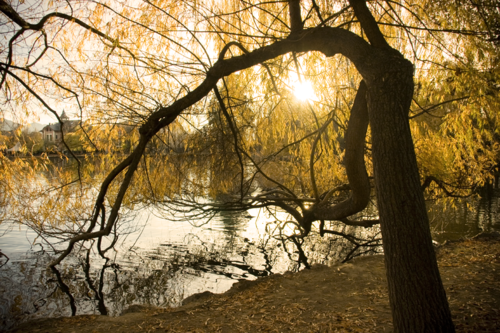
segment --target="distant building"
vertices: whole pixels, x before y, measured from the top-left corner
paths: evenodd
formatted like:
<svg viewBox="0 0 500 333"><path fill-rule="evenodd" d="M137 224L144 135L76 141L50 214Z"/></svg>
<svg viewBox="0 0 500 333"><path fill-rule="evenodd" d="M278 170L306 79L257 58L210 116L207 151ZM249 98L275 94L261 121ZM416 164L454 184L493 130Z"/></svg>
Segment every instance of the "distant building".
<svg viewBox="0 0 500 333"><path fill-rule="evenodd" d="M47 125L40 131L42 134L44 142L45 150L55 150L63 152L67 150L66 146L62 142L62 136L71 133L75 131L80 123L80 120L69 120L69 119L64 110L63 109L60 119L62 123L56 123Z"/></svg>
<svg viewBox="0 0 500 333"><path fill-rule="evenodd" d="M61 123L50 124L45 126L42 130L43 138L45 142L50 143L57 145L61 142L62 134L61 127ZM74 132L76 128L80 122L79 120L69 120L64 110L60 118L63 124L62 129L64 132L64 134Z"/></svg>

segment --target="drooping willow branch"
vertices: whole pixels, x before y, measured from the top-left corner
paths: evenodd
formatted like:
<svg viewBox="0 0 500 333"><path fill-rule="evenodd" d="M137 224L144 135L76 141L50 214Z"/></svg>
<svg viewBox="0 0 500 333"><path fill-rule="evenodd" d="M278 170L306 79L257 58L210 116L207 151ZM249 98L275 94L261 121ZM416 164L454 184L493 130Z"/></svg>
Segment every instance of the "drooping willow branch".
<svg viewBox="0 0 500 333"><path fill-rule="evenodd" d="M315 161L314 159L317 145L320 140L323 133L334 118L332 117L326 121L320 129L318 129L318 133L314 141L311 149L310 162L309 164L310 170L311 183L315 197L316 201L319 202L320 198L318 188L316 182L316 178L314 170L314 165Z"/></svg>
<svg viewBox="0 0 500 333"><path fill-rule="evenodd" d="M315 202L310 208L305 209L301 202L280 191L269 192L249 199L254 201L279 207L294 217L303 230L302 237L309 235L313 221L321 220L321 234L324 234L324 220L337 220L347 225L365 227L372 227L380 222L376 220L369 220L355 221L347 218L361 211L369 204L371 188L364 160L364 153L365 139L368 126L368 108L366 99L367 89L366 84L362 80L352 107L347 131L345 136L346 150L344 160L351 193L347 199L333 206L329 206L329 197L333 194L334 190L328 191L321 201L316 188L315 195ZM318 132L318 138L330 122L328 120ZM301 211L295 208L292 204L300 204ZM313 162L310 168L314 168ZM292 190L286 190L292 194ZM252 158L246 154L250 160ZM313 153L315 148L313 144Z"/></svg>
<svg viewBox="0 0 500 333"><path fill-rule="evenodd" d="M51 262L50 266L54 267L60 263L72 250L75 244L80 241L93 239L109 235L115 223L118 216L118 212L121 206L123 199L144 152L147 144L150 138L142 137L138 145L132 154L113 170L104 183L96 201L96 205L92 222L88 230L92 230L95 224L104 204L104 198L111 182L127 167L129 167L121 184L113 206L104 228L96 232L87 232L74 237L70 239L67 248L55 260Z"/></svg>
<svg viewBox="0 0 500 333"><path fill-rule="evenodd" d="M73 237L69 242L67 247L51 265L54 266L58 264L70 253L77 242L92 239L109 235L115 222L125 194L145 150L147 144L156 133L173 122L183 111L209 94L216 86L218 80L233 73L253 66L293 51L298 52L319 51L330 57L340 52L351 60L362 74L368 75L371 71L369 54L373 54L374 50L365 40L353 33L345 30L336 28L324 27L320 28L306 29L288 38L229 59L223 59L228 47L223 48L218 61L207 71L205 79L199 86L168 106L161 107L151 114L139 129L140 138L139 143L132 153L113 169L103 183L97 198L91 223L86 233ZM116 197L113 206L103 229L97 232L93 231L98 218L103 212L104 200L107 195L110 184L125 170L127 170ZM316 215L309 214L307 220L312 222L311 217L318 219ZM310 229L310 223L305 223L306 229ZM346 217L351 214L339 216ZM362 137L364 143L364 131ZM323 211L329 212L328 208ZM358 90L358 95L362 95Z"/></svg>
<svg viewBox="0 0 500 333"><path fill-rule="evenodd" d="M238 133L235 125L232 118L229 114L225 104L216 85L215 85L214 92L219 104L224 116L225 117L231 132L233 136L234 142L234 147L236 155L237 155L240 166L240 185L241 201L245 195L244 190L245 168L243 162L242 157L240 153ZM226 93L227 91L227 85L226 87Z"/></svg>
<svg viewBox="0 0 500 333"><path fill-rule="evenodd" d="M4 70L7 74L11 76L21 84L24 88L47 108L57 119L61 127L61 141L68 150L73 158L77 161L78 166L77 170L78 174L78 179L81 180L81 162L70 148L65 140L64 133L64 123L59 116L55 110L50 107L44 99L40 96L23 80L3 66L3 64L0 64L0 69Z"/></svg>

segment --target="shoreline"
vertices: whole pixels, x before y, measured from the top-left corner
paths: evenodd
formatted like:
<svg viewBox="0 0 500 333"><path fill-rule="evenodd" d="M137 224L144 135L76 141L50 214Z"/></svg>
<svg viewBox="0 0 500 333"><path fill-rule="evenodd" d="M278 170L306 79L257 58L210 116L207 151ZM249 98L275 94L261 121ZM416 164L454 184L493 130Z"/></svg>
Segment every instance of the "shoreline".
<svg viewBox="0 0 500 333"><path fill-rule="evenodd" d="M300 332L392 332L392 319L388 300L383 255L356 258L350 262L329 267L315 264L312 269L261 278L255 281L244 281L236 283L230 290L222 294L203 293L194 295L186 299L180 308L160 308L141 306L133 306L117 317L90 315L62 318L39 319L23 324L7 332L102 332L106 331L119 332L149 331L154 332L232 332L259 331L279 332L288 330ZM500 330L500 234L481 234L471 239L447 242L436 249L438 261L457 332L493 332Z"/></svg>

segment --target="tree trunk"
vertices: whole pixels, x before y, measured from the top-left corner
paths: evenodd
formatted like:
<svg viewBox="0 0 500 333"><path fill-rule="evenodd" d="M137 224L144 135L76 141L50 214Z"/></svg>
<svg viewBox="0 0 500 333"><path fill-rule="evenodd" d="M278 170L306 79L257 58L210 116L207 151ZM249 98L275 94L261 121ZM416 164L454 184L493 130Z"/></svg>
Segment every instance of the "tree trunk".
<svg viewBox="0 0 500 333"><path fill-rule="evenodd" d="M408 118L408 113L413 94L413 66L397 52L385 49L378 51L379 55L374 58L374 70L369 77L364 76L368 87L368 106L372 138L374 173L383 240L390 301L393 317L395 332L454 332L447 300L440 276L432 243L429 225Z"/></svg>

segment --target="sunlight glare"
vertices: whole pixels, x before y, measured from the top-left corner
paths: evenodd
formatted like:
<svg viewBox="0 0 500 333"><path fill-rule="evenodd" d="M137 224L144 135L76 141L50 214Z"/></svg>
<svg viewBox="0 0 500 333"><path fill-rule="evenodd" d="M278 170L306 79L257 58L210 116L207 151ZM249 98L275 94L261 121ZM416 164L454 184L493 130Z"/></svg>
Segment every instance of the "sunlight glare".
<svg viewBox="0 0 500 333"><path fill-rule="evenodd" d="M317 99L313 88L311 83L307 81L303 81L303 82L296 81L293 85L293 93L296 98L302 101L311 100Z"/></svg>

